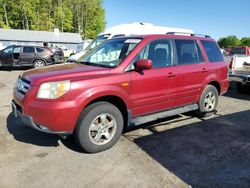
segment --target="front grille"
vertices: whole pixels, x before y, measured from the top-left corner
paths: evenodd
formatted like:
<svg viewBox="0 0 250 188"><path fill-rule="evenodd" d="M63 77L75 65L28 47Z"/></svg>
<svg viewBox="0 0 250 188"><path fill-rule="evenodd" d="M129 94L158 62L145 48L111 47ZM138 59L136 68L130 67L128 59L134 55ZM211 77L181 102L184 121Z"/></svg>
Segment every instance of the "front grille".
<svg viewBox="0 0 250 188"><path fill-rule="evenodd" d="M16 80L15 88L14 88L16 93L19 97L24 98L25 94L27 93L29 88L30 88L30 82L27 80L19 77L17 81Z"/></svg>

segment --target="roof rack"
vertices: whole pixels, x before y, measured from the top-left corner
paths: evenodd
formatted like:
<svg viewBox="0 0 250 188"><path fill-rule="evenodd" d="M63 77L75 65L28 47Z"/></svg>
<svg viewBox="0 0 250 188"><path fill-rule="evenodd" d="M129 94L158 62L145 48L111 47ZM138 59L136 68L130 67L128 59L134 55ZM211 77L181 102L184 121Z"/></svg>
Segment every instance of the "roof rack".
<svg viewBox="0 0 250 188"><path fill-rule="evenodd" d="M212 38L208 35L200 34L189 33L185 32L167 32L166 34L172 35L179 34L184 34L192 36L198 36L208 38Z"/></svg>

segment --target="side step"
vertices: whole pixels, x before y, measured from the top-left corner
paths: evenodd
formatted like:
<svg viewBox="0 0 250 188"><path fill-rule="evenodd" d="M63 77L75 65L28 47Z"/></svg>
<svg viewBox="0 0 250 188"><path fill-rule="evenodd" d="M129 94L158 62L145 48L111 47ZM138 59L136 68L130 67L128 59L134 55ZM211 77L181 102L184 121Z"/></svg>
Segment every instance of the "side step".
<svg viewBox="0 0 250 188"><path fill-rule="evenodd" d="M135 126L152 121L156 121L155 120L164 118L173 116L179 114L191 111L197 110L198 108L198 104L190 104L185 106L172 109L165 111L163 111L147 115L136 117L131 119L129 126Z"/></svg>

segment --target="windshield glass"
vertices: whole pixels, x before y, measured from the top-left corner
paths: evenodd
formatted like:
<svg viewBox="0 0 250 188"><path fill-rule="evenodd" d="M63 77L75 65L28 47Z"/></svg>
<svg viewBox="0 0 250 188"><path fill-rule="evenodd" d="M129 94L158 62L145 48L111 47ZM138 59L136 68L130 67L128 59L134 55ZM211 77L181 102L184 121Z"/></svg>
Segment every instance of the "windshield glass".
<svg viewBox="0 0 250 188"><path fill-rule="evenodd" d="M107 34L103 35L100 35L92 42L87 46L85 50L90 50L94 48L107 40L110 35L111 34Z"/></svg>
<svg viewBox="0 0 250 188"><path fill-rule="evenodd" d="M83 58L79 60L80 63L87 64L95 66L110 67L115 67L120 64L120 62L128 56L128 55L135 47L141 40L142 39L138 39L132 38L134 39L122 38L118 38L120 39L115 39L109 40L103 44L99 45L98 47L88 54L83 57Z"/></svg>

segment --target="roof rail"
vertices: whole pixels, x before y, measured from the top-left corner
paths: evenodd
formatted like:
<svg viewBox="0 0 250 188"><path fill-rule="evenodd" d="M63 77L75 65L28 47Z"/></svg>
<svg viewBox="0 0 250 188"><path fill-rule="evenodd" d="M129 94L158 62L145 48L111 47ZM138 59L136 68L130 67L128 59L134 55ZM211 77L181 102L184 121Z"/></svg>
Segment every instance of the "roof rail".
<svg viewBox="0 0 250 188"><path fill-rule="evenodd" d="M189 33L185 32L167 32L166 34L172 35L179 34L184 34L192 36L198 36L208 38L212 38L208 35L200 34Z"/></svg>

